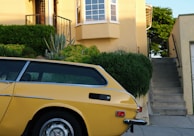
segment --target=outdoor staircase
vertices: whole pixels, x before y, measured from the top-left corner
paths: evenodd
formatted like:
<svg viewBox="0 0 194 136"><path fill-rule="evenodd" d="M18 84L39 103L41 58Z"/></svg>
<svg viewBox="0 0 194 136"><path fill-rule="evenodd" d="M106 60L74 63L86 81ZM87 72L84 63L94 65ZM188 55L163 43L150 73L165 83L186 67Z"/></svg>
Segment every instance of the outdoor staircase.
<svg viewBox="0 0 194 136"><path fill-rule="evenodd" d="M150 91L149 95L150 99L150 106L152 111L152 115L170 115L174 116L185 115L187 114L187 112L184 99L183 98L183 90L181 86L179 77L177 69L176 62L175 58L152 58L153 72L151 83Z"/></svg>

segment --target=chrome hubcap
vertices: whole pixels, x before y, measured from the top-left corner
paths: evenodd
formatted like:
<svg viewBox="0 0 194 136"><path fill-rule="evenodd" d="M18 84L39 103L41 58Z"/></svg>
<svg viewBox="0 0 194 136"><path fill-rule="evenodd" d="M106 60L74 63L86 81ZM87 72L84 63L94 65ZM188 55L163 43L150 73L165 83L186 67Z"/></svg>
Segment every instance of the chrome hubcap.
<svg viewBox="0 0 194 136"><path fill-rule="evenodd" d="M59 118L53 118L55 119L51 119L44 123L40 131L39 136L74 136L74 132L73 128L70 123L63 119Z"/></svg>

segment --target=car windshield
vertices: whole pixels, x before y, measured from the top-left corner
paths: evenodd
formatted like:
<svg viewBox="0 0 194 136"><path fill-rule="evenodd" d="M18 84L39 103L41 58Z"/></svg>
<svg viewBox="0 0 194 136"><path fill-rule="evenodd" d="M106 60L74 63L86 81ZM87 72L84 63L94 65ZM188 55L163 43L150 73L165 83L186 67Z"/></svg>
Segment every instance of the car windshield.
<svg viewBox="0 0 194 136"><path fill-rule="evenodd" d="M22 69L25 63L25 61L13 60L0 60L0 80L7 81L7 80L11 81L15 81L16 80L18 75Z"/></svg>

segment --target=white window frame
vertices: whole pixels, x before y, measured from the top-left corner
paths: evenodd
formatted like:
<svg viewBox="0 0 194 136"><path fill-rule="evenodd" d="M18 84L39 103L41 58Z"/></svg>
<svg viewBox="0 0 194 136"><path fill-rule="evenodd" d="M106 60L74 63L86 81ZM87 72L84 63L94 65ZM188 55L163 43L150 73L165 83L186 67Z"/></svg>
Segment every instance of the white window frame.
<svg viewBox="0 0 194 136"><path fill-rule="evenodd" d="M118 16L118 0L114 0L116 2L114 3L113 4L113 0L108 0L104 0L104 16L105 16L104 20L95 20L87 21L86 18L86 0L81 1L83 2L83 6L80 8L85 8L80 10L84 11L83 12L82 14L84 18L84 20L80 22L84 23L82 24L89 24L104 23L110 22L113 23L119 23ZM116 14L115 12L116 16L116 20L111 20L111 13L112 15L111 10L111 5L115 5L116 7L115 6ZM76 11L77 9L79 7L76 7ZM77 23L78 26L80 23ZM78 21L77 19L76 23ZM109 8L106 7L108 6ZM108 9L108 13L107 11Z"/></svg>
<svg viewBox="0 0 194 136"><path fill-rule="evenodd" d="M110 5L109 3L110 7L110 11L109 9L110 13L109 11L110 15L109 13L110 21L110 22L114 23L118 23L118 0L110 0ZM115 7L116 12L115 10L116 13L115 14L116 20L112 20L112 10L111 6L114 5ZM114 1L114 2L113 3L113 1Z"/></svg>
<svg viewBox="0 0 194 136"><path fill-rule="evenodd" d="M87 21L86 16L86 0L84 0L84 24L92 24L99 23L103 23L107 22L106 8L106 6L107 0L104 0L104 20L95 20ZM99 15L99 14L98 13L98 15Z"/></svg>

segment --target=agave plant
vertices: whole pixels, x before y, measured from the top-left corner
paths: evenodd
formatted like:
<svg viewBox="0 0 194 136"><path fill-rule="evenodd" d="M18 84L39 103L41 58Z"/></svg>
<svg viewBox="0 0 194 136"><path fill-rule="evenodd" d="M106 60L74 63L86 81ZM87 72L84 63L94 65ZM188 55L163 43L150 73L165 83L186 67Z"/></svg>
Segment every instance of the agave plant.
<svg viewBox="0 0 194 136"><path fill-rule="evenodd" d="M65 48L66 44L66 37L62 34L55 34L54 37L51 33L50 38L51 39L47 41L44 37L44 40L48 49L47 51L46 49L45 55L47 58L52 59L58 59L60 58L60 54L63 49Z"/></svg>

